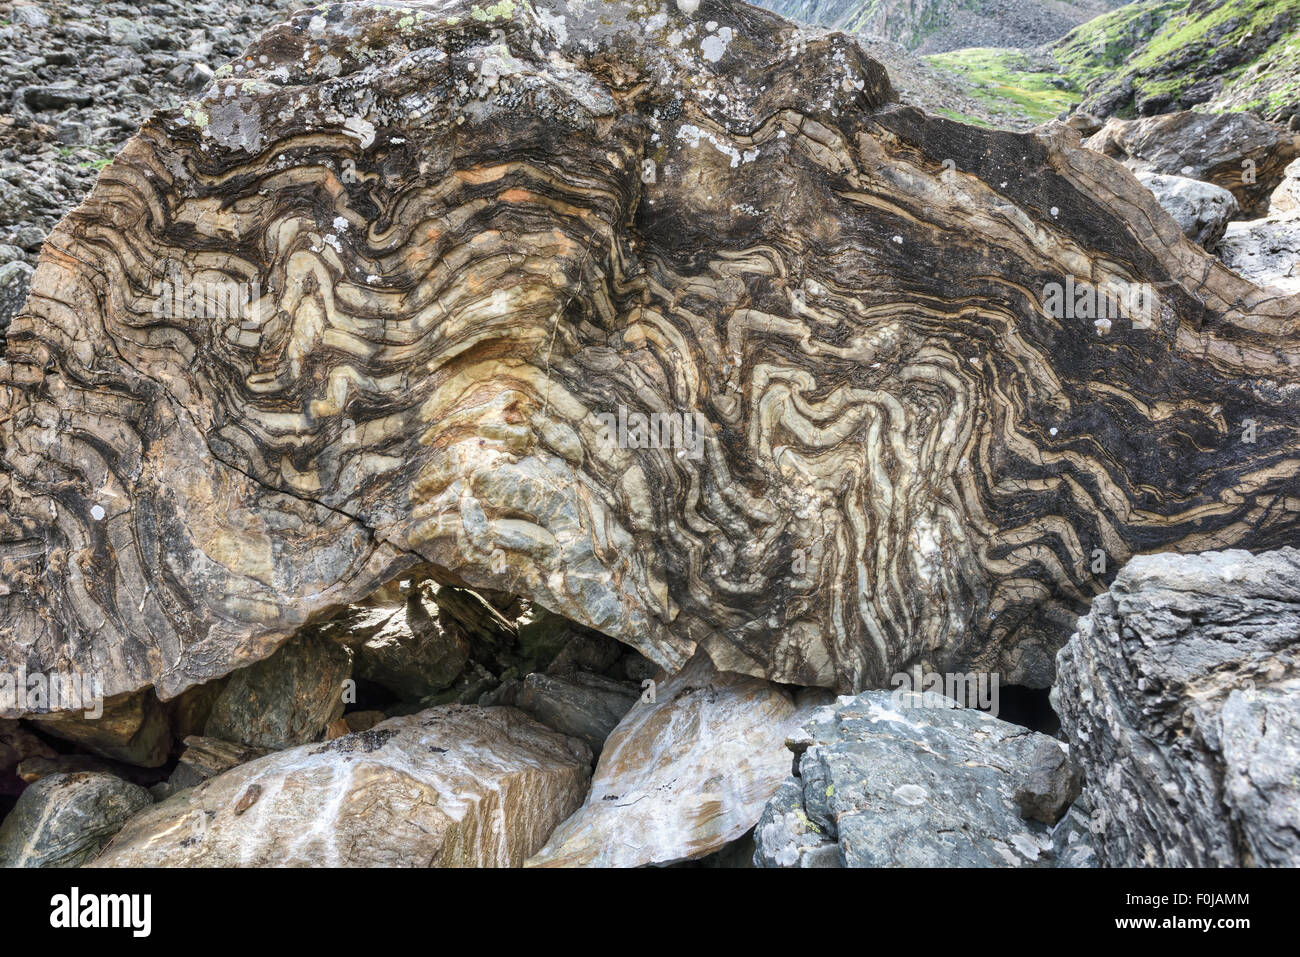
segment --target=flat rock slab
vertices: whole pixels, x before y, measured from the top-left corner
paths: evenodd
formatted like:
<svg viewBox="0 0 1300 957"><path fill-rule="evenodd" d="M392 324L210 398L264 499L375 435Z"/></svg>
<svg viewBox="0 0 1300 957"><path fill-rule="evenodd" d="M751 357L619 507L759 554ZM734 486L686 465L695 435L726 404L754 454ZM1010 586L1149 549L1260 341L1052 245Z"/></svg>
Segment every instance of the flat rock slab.
<svg viewBox="0 0 1300 957"><path fill-rule="evenodd" d="M1056 866L1058 859L1052 828L1037 820L1025 820L1016 797L1042 761L1038 749L1066 750L1060 742L976 710L942 706L942 696L869 692L824 708L790 741L798 756L799 777L789 779L766 809L755 831L755 864L770 867L1026 867Z"/></svg>
<svg viewBox="0 0 1300 957"><path fill-rule="evenodd" d="M1188 556L1165 554L1137 557L1123 568L1108 593L1100 596L1060 654L1052 700L1085 778L1084 798L1093 808L1094 846L1100 862L1114 866L1207 867L1238 866L1300 866L1300 549L1285 548L1255 556L1239 549Z"/></svg>
<svg viewBox="0 0 1300 957"><path fill-rule="evenodd" d="M789 693L767 682L745 676L718 673L706 657L701 656L657 687L654 703L636 703L607 739L584 806L557 829L546 846L528 862L529 866L625 867L672 863L704 857L739 838L755 824L765 804L789 772L790 756L783 746L784 739L812 709L799 709Z"/></svg>
<svg viewBox="0 0 1300 957"><path fill-rule="evenodd" d="M296 747L244 764L172 797L131 821L95 863L111 867L150 866L516 866L541 847L555 826L580 805L588 784L591 755L584 745L545 728L515 709L449 705L386 721L369 730L340 737L326 744Z"/></svg>

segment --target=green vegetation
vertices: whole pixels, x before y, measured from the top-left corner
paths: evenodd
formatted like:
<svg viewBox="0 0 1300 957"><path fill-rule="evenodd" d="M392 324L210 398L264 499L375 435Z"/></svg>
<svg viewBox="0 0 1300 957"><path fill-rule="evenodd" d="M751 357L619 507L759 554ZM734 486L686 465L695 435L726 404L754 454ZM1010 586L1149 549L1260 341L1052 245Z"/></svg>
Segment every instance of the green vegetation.
<svg viewBox="0 0 1300 957"><path fill-rule="evenodd" d="M985 105L991 112L1012 113L1025 117L1036 123L1045 121L1067 110L1081 99L1081 91L1072 81L1053 70L1041 59L1023 51L991 48L969 48L924 57L930 65L955 75L959 78L967 95ZM957 119L972 123L969 117L953 115Z"/></svg>
<svg viewBox="0 0 1300 957"><path fill-rule="evenodd" d="M1282 109L1300 99L1300 0L1228 0L1191 13L1185 0L1140 0L1079 26L1052 48L1063 72L1080 88L1103 79L1102 92L1132 81L1134 102L1120 114L1131 113L1133 105L1148 97L1164 94L1176 99L1192 84L1215 78L1223 79L1223 89L1208 108L1214 110L1258 109L1265 113ZM1271 43L1266 39L1272 29L1276 35Z"/></svg>

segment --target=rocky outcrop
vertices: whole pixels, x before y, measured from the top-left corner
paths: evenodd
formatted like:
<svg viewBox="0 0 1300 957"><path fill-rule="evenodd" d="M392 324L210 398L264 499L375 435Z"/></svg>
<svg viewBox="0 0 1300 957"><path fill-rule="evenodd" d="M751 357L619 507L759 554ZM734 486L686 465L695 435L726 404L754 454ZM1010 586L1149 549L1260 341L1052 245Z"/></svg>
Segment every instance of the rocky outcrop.
<svg viewBox="0 0 1300 957"><path fill-rule="evenodd" d="M365 732L278 752L242 765L176 795L133 818L96 861L96 866L417 866L421 867L516 866L541 847L556 824L580 804L589 780L591 755L583 744L549 731L515 709L448 706L389 720Z"/></svg>
<svg viewBox="0 0 1300 957"><path fill-rule="evenodd" d="M966 47L1035 47L1059 38L1077 25L1120 5L1119 0L968 0L764 0L760 5L797 21L893 40L910 49L931 53Z"/></svg>
<svg viewBox="0 0 1300 957"><path fill-rule="evenodd" d="M789 779L765 809L755 831L755 864L765 867L1036 867L1078 864L1085 856L1074 821L1062 822L1059 837L1051 827L1063 817L1077 791L1071 785L1065 746L1053 739L937 696L900 692L868 692L824 708L788 743L796 755L797 776Z"/></svg>
<svg viewBox="0 0 1300 957"><path fill-rule="evenodd" d="M702 655L654 689L653 700L637 703L607 739L583 807L558 827L544 848L527 863L531 866L564 867L621 867L668 864L702 858L723 848L749 831L789 770L790 760L782 742L810 712L811 702L796 703L789 693L759 679L717 672Z"/></svg>
<svg viewBox="0 0 1300 957"><path fill-rule="evenodd" d="M1213 250L1238 212L1238 205L1234 196L1220 186L1186 177L1139 171L1136 178L1152 192L1163 209L1171 215L1188 238L1207 250Z"/></svg>
<svg viewBox="0 0 1300 957"><path fill-rule="evenodd" d="M1136 558L1123 568L1107 594L1099 596L1058 658L1058 678L1051 697L1086 781L1084 796L1092 811L1095 850L1102 863L1115 866L1206 867L1210 866L1300 866L1300 616L1300 550L1286 548L1256 556L1237 550L1189 556L1157 555Z"/></svg>
<svg viewBox="0 0 1300 957"><path fill-rule="evenodd" d="M1071 76L1087 83L1083 108L1103 116L1148 116L1196 107L1208 113L1253 112L1281 124L1300 122L1300 98L1296 94L1300 71L1293 45L1300 19L1295 3L1252 0L1150 0L1130 4L1077 28L1051 49Z"/></svg>
<svg viewBox="0 0 1300 957"><path fill-rule="evenodd" d="M1259 216L1267 211L1270 193L1281 183L1287 166L1300 155L1300 132L1291 132L1248 113L1210 114L1186 111L1135 120L1111 119L1086 142L1089 148L1120 160L1135 171L1176 175L1209 182L1233 193L1244 216Z"/></svg>
<svg viewBox="0 0 1300 957"><path fill-rule="evenodd" d="M45 776L25 790L12 811L0 825L0 867L73 867L82 865L93 859L131 816L152 804L153 799L144 788L105 773L86 771Z"/></svg>
<svg viewBox="0 0 1300 957"><path fill-rule="evenodd" d="M44 670L70 660L92 663L110 695L154 686L162 699L265 658L292 635L427 562L444 582L519 596L631 645L669 671L703 649L718 667L786 683L850 689L882 684L902 666L999 671L1005 682L1045 686L1067 625L1134 550L1268 542L1295 531L1298 513L1271 506L1294 489L1300 362L1293 349L1300 306L1256 289L1194 248L1133 179L1062 127L1021 135L977 130L895 105L883 71L843 35L805 36L772 15L729 0L705 0L698 7L541 4L341 5L273 29L193 104L157 115L101 174L94 194L54 232L0 369L0 656ZM1086 289L1158 290L1158 307L1103 319L1052 298L1067 279ZM1243 419L1255 421L1258 441L1241 441Z"/></svg>

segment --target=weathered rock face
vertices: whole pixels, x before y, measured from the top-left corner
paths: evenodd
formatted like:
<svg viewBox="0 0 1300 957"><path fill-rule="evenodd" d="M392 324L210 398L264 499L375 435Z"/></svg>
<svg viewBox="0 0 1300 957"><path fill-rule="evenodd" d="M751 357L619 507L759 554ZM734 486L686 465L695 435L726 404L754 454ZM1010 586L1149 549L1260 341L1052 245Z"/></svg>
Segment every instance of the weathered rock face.
<svg viewBox="0 0 1300 957"><path fill-rule="evenodd" d="M31 277L34 270L29 264L21 261L0 262L0 336L4 333L14 316L19 310L26 298Z"/></svg>
<svg viewBox="0 0 1300 957"><path fill-rule="evenodd" d="M1099 597L1058 659L1058 679L1051 696L1086 780L1084 797L1092 808L1095 849L1101 863L1118 866L1300 866L1300 588L1300 550L1287 548L1257 556L1238 550L1190 556L1157 555L1135 558L1121 571L1108 593Z"/></svg>
<svg viewBox="0 0 1300 957"><path fill-rule="evenodd" d="M1068 849L1070 867L1085 857L1075 832L1073 841L1063 832L1059 841L1042 818L1058 821L1077 792L1068 786L1044 787L1064 765L1065 747L1058 741L939 697L910 693L869 692L822 709L789 743L797 755L798 777L789 779L764 810L755 832L755 864L768 867L1009 866L1057 866ZM936 700L953 706L934 706Z"/></svg>
<svg viewBox="0 0 1300 957"><path fill-rule="evenodd" d="M102 702L102 713L97 709L44 714L32 716L47 733L72 742L97 755L144 767L158 767L166 762L171 747L170 724L166 710L151 690L138 693L120 695Z"/></svg>
<svg viewBox="0 0 1300 957"><path fill-rule="evenodd" d="M753 827L768 800L789 773L790 758L783 741L812 712L809 704L799 707L787 692L759 679L716 672L707 658L701 655L656 688L655 701L637 703L607 739L584 806L558 828L542 850L528 862L530 866L628 867L671 863L704 857L735 841Z"/></svg>
<svg viewBox="0 0 1300 957"><path fill-rule="evenodd" d="M1255 220L1230 223L1215 252L1229 267L1258 285L1269 286L1289 294L1300 293L1300 159L1287 166L1286 176L1272 194L1267 215Z"/></svg>
<svg viewBox="0 0 1300 957"><path fill-rule="evenodd" d="M351 655L347 649L326 637L310 630L288 642L268 658L235 673L215 700L206 724L205 735L250 746L271 749L286 748L316 740L332 720L342 715L345 706L344 683L351 675Z"/></svg>
<svg viewBox="0 0 1300 957"><path fill-rule="evenodd" d="M540 847L557 824L580 804L589 779L591 754L581 743L549 731L515 709L448 706L386 721L368 731L272 754L238 767L179 794L135 817L95 862L100 866L517 866Z"/></svg>
<svg viewBox="0 0 1300 957"><path fill-rule="evenodd" d="M587 672L578 671L566 676L532 673L522 680L509 682L485 697L484 703L507 705L518 708L552 729L577 738L587 744L594 754L599 755L606 739L641 695L639 689L634 685Z"/></svg>
<svg viewBox="0 0 1300 957"><path fill-rule="evenodd" d="M1178 175L1212 183L1232 192L1245 216L1258 216L1267 211L1270 193L1278 186L1288 165L1300 155L1300 135L1265 121L1248 112L1221 114L1197 113L1189 110L1135 120L1111 119L1087 142L1088 147L1123 161L1133 170Z"/></svg>
<svg viewBox="0 0 1300 957"><path fill-rule="evenodd" d="M1221 238L1230 221L1238 213L1238 203L1229 191L1213 184L1186 177L1139 171L1136 178L1153 193L1160 204L1175 220L1188 238L1207 250L1212 250Z"/></svg>
<svg viewBox="0 0 1300 957"><path fill-rule="evenodd" d="M812 36L742 3L706 0L689 16L674 3L581 5L548 0L535 4L357 3L312 10L269 32L196 104L153 119L101 176L94 194L54 232L0 368L0 658L42 668L83 661L113 693L154 685L163 698L264 657L290 634L426 561L454 582L513 593L628 643L671 670L703 648L719 667L784 682L849 689L882 684L902 666L1002 672L1003 681L1047 685L1059 641L1109 575L1092 572L1100 549L1112 570L1137 549L1202 550L1212 542L1265 547L1295 533L1300 304L1260 292L1194 248L1128 173L1060 128L1025 136L976 130L893 105L884 72L843 35ZM1151 323L1050 309L1046 288L1067 280L1159 290ZM1244 418L1257 422L1258 441L1240 441Z"/></svg>
<svg viewBox="0 0 1300 957"><path fill-rule="evenodd" d="M0 867L76 867L93 859L130 817L152 803L153 799L144 788L105 773L87 771L43 777L25 790L12 811L0 826Z"/></svg>

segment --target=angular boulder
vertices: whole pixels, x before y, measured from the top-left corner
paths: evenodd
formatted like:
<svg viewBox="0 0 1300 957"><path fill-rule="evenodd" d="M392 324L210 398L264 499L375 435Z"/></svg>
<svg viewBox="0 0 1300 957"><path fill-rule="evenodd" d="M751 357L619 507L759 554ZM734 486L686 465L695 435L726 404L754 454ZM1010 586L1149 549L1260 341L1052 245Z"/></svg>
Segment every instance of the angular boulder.
<svg viewBox="0 0 1300 957"><path fill-rule="evenodd" d="M1214 251L1228 267L1258 285L1271 287L1287 294L1300 293L1300 159L1287 166L1285 178L1272 194L1268 214L1260 219L1231 223Z"/></svg>
<svg viewBox="0 0 1300 957"><path fill-rule="evenodd" d="M204 729L206 736L257 748L282 749L317 740L330 722L341 715L344 709L345 683L352 673L352 655L345 647L321 634L310 630L286 643L269 658L234 673L213 704Z"/></svg>
<svg viewBox="0 0 1300 957"><path fill-rule="evenodd" d="M1086 142L1089 148L1120 160L1132 170L1188 177L1214 184L1232 193L1245 217L1262 216L1268 209L1270 194L1282 180L1286 167L1300 155L1300 135L1247 112L1214 114L1184 111L1130 120L1112 118Z"/></svg>
<svg viewBox="0 0 1300 957"><path fill-rule="evenodd" d="M443 622L437 605L416 591L406 601L390 604L353 606L345 616L331 622L327 631L354 651L354 672L357 678L375 682L406 700L417 701L452 685L464 669L470 657L470 645L454 624Z"/></svg>
<svg viewBox="0 0 1300 957"><path fill-rule="evenodd" d="M43 776L24 791L13 809L0 825L0 867L77 867L92 860L131 817L154 802L147 790L106 773L89 771Z"/></svg>
<svg viewBox="0 0 1300 957"><path fill-rule="evenodd" d="M172 797L133 819L94 863L107 867L164 866L399 866L424 867L518 866L541 846L556 825L581 804L590 777L590 752L579 742L551 732L517 710L450 705L388 720L369 730L317 744L277 752L239 766Z"/></svg>
<svg viewBox="0 0 1300 957"><path fill-rule="evenodd" d="M797 772L766 807L755 831L755 864L764 867L1041 867L1061 864L1053 828L1038 818L1060 819L1074 794L1064 786L1050 800L1032 778L1063 763L1066 747L1053 739L936 695L879 691L844 698L822 710L789 742L797 757ZM1029 817L1022 810L1025 788L1039 792L1037 801ZM1061 849L1071 848L1071 861L1080 854L1062 834Z"/></svg>
<svg viewBox="0 0 1300 957"><path fill-rule="evenodd" d="M1102 864L1133 867L1300 866L1300 549L1286 548L1256 556L1237 549L1189 556L1162 554L1135 558L1122 569L1108 592L1098 598L1060 654L1052 700L1085 778L1084 798L1091 808L1095 851Z"/></svg>
<svg viewBox="0 0 1300 957"><path fill-rule="evenodd" d="M1186 177L1147 172L1138 172L1136 178L1153 193L1163 209L1171 215L1188 238L1207 250L1213 250L1238 212L1237 201L1230 192L1217 185Z"/></svg>
<svg viewBox="0 0 1300 957"><path fill-rule="evenodd" d="M605 740L637 701L642 691L635 685L583 671L574 671L567 675L531 673L521 681L510 682L484 696L483 702L516 707L556 731L583 740L596 756L601 753Z"/></svg>
<svg viewBox="0 0 1300 957"><path fill-rule="evenodd" d="M704 655L654 688L654 702L639 701L606 739L584 806L562 824L527 865L551 867L625 867L668 864L705 857L736 840L753 827L766 803L788 774L791 760L782 742L811 711L809 705L799 706L788 692L760 679L718 672Z"/></svg>

